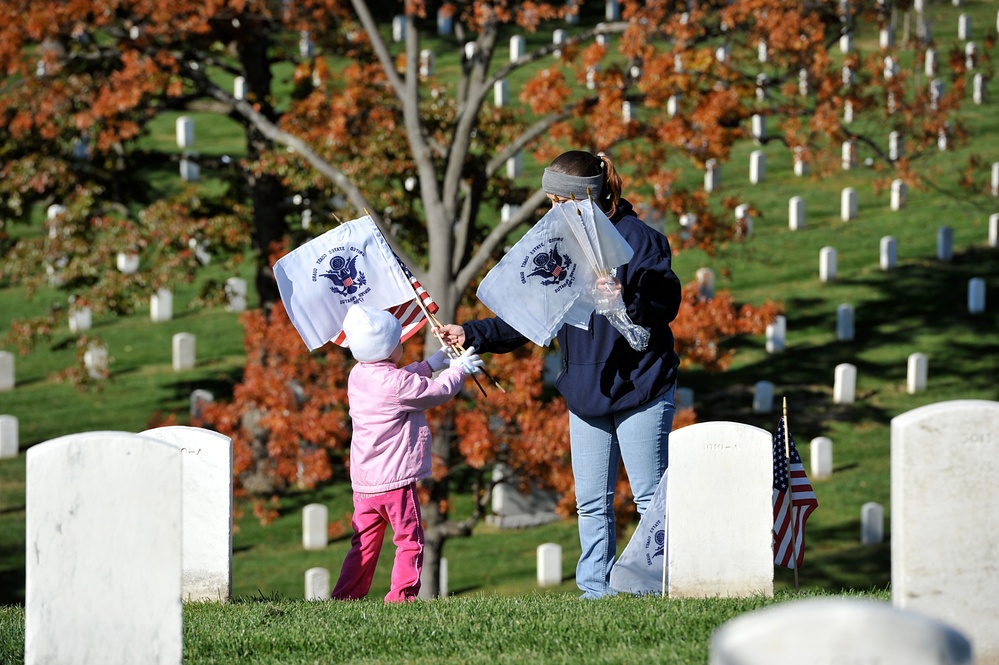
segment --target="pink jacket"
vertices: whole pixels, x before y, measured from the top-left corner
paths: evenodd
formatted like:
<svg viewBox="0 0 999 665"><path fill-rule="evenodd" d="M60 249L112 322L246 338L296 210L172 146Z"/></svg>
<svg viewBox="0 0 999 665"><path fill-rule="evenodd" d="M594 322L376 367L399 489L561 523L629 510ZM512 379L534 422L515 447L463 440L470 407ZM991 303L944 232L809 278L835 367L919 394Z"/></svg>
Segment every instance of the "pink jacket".
<svg viewBox="0 0 999 665"><path fill-rule="evenodd" d="M429 476L431 468L431 433L424 411L447 401L459 391L465 375L457 368L446 367L435 380L427 362L419 362L400 368L389 360L371 363L357 363L350 372L348 379L348 400L353 429L350 450L350 477L354 491L370 494L393 490Z"/></svg>

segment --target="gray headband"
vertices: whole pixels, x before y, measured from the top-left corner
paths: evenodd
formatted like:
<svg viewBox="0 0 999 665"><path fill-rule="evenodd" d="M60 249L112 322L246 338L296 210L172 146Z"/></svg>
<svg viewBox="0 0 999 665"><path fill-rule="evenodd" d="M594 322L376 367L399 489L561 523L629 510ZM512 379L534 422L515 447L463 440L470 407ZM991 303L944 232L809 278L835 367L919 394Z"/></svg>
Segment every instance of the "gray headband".
<svg viewBox="0 0 999 665"><path fill-rule="evenodd" d="M573 197L577 200L585 200L587 196L588 187L590 196L595 201L600 200L604 175L602 174L587 177L571 175L555 172L547 168L543 171L542 182L542 188L544 192L568 199Z"/></svg>

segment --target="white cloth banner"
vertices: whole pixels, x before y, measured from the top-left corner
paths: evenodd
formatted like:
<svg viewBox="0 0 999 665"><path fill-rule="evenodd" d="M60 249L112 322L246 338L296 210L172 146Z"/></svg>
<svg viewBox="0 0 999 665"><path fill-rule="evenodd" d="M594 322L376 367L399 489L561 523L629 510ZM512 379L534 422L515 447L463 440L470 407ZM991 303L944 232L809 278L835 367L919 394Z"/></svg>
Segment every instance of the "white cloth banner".
<svg viewBox="0 0 999 665"><path fill-rule="evenodd" d="M590 294L597 270L605 257L613 261L627 256L610 268L625 263L634 252L605 216L595 222L593 213L577 202L564 202L554 205L484 278L477 291L477 297L498 316L536 344L547 345L564 323L586 328L593 305Z"/></svg>
<svg viewBox="0 0 999 665"><path fill-rule="evenodd" d="M664 474L631 539L620 557L611 569L610 585L615 591L637 595L658 594L663 593L665 559L668 533L668 469Z"/></svg>
<svg viewBox="0 0 999 665"><path fill-rule="evenodd" d="M341 225L309 241L278 260L273 269L282 300L290 319L310 351L322 346L341 332L343 319L351 305L360 303L385 310L416 298L413 286L390 247L368 215Z"/></svg>

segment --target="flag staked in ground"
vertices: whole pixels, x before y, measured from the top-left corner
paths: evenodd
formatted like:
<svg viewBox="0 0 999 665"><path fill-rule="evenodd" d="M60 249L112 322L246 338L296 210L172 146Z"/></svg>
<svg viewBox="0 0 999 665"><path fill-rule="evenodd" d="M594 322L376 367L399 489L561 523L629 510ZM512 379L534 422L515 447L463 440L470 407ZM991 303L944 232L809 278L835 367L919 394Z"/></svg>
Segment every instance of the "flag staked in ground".
<svg viewBox="0 0 999 665"><path fill-rule="evenodd" d="M774 563L791 569L800 568L803 562L805 542L805 524L812 511L817 507L818 502L792 438L787 434L787 445L790 452L790 466L785 451L786 423L782 416L773 438L773 463Z"/></svg>

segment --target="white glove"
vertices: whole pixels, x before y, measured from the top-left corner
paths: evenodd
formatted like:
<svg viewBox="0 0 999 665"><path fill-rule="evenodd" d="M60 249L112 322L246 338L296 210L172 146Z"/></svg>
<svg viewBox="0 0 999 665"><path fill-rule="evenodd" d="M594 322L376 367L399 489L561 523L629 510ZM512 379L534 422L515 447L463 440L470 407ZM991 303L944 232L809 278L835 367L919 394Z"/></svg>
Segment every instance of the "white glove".
<svg viewBox="0 0 999 665"><path fill-rule="evenodd" d="M479 355L474 353L474 347L469 347L457 358L453 359L449 359L450 366L459 368L464 374L476 374L481 372L481 368L484 364Z"/></svg>
<svg viewBox="0 0 999 665"><path fill-rule="evenodd" d="M449 357L446 350L442 348L426 360L432 371L435 372L440 370L448 366L450 358Z"/></svg>

